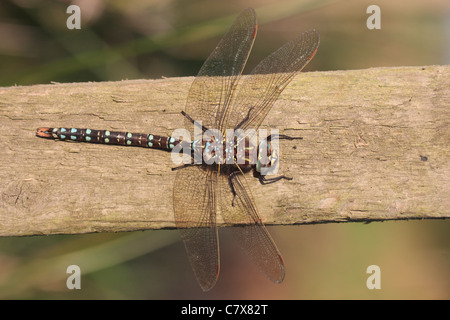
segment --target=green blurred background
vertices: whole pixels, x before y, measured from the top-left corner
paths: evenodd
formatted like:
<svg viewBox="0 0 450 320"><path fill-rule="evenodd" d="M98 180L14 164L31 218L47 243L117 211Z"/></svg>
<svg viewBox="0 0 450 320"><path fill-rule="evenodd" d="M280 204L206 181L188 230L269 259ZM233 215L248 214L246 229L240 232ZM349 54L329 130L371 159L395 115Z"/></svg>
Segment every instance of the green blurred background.
<svg viewBox="0 0 450 320"><path fill-rule="evenodd" d="M369 1L361 0L339 1L299 1L137 0L81 0L77 1L3 0L0 4L0 86L42 84L57 82L113 81L128 79L194 76L238 13L247 7L256 8L259 24L258 36L246 68L247 73L264 57L305 30L315 28L321 33L321 43L318 53L305 71L361 69L373 67L448 64L450 60L450 4L449 0ZM285 281L279 285L272 284L249 263L227 234L227 230L221 230L221 275L215 288L206 294L201 291L190 268L183 245L176 230L151 231L127 233L13 238L0 238L0 299L55 299L313 299L450 299L450 257L449 220L389 222L365 224L353 223L269 228L283 254L287 269ZM82 273L81 290L67 290L65 268L72 264L80 265ZM381 267L381 290L368 290L366 286L366 268L373 263ZM366 7L376 3L381 9L381 30L368 30L366 26ZM67 8L71 3L81 7L81 30L66 29Z"/></svg>

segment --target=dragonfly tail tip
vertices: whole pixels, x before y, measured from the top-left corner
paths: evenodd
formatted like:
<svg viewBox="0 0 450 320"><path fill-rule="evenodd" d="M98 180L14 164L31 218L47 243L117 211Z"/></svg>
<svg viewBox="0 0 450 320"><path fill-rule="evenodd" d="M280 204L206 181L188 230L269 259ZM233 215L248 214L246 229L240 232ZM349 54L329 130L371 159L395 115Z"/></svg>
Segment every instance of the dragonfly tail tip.
<svg viewBox="0 0 450 320"><path fill-rule="evenodd" d="M37 137L48 138L52 138L51 131L52 133L53 128L45 127L41 127L37 129L36 134Z"/></svg>

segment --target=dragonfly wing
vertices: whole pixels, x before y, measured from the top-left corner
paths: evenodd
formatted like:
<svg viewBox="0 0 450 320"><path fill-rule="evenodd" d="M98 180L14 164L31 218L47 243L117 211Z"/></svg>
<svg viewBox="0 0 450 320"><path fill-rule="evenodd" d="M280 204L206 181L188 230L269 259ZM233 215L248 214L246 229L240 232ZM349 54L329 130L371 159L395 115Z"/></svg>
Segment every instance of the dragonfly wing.
<svg viewBox="0 0 450 320"><path fill-rule="evenodd" d="M281 93L299 71L301 71L314 56L318 48L320 41L319 33L314 30L303 32L298 38L287 43L258 64L252 72L251 75L244 78L240 89L233 104L232 112L228 122L237 129L236 126L244 130L251 128L257 130Z"/></svg>
<svg viewBox="0 0 450 320"><path fill-rule="evenodd" d="M255 39L257 27L256 19L256 15L253 9L250 8L245 10L238 16L229 30L223 37L215 49L204 63L192 84L189 93L186 106L186 113L195 121L201 121L203 126L209 129L221 129L225 125L221 122L225 114L230 111L231 103L237 83L247 60ZM192 123L186 119L186 128L192 128Z"/></svg>
<svg viewBox="0 0 450 320"><path fill-rule="evenodd" d="M217 173L209 168L204 168L197 166L191 166L179 170L177 174L174 186L174 205L175 221L185 245L189 260L199 283L204 292L210 290L215 284L218 277L220 264L219 259L218 236L216 224L216 215L217 203L216 199L217 177Z"/></svg>
<svg viewBox="0 0 450 320"><path fill-rule="evenodd" d="M281 255L273 240L261 220L255 203L251 195L250 190L244 176L239 170L229 176L223 174L220 178L220 191L221 211L223 219L228 223L235 225L240 223L243 227L236 227L232 228L233 235L250 259L260 270L264 274L273 282L278 283L283 281L285 272L284 263ZM231 187L235 192L235 197L230 190Z"/></svg>

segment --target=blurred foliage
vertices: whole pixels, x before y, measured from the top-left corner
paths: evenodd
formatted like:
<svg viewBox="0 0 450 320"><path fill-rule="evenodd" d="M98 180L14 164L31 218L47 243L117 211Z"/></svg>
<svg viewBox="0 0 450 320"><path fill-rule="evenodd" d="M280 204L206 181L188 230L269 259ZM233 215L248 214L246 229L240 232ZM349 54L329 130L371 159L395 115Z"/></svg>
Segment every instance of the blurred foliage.
<svg viewBox="0 0 450 320"><path fill-rule="evenodd" d="M1 85L20 85L55 82L98 81L195 75L202 63L231 24L239 11L253 3L201 1L126 1L73 1L81 7L81 30L68 30L66 24L68 3L64 1L36 0L31 1L17 0L0 2L0 49ZM266 1L264 5L257 7L259 26L259 33L249 64L250 68L265 56L306 29L314 28L320 31L322 39L319 55L313 60L311 70L353 69L380 66L441 64L449 61L449 53L445 51L445 18L444 1L435 1L434 5L425 5L417 1L408 1L408 6L386 2L382 8L382 29L375 31L367 29L365 25L367 1L329 1L283 1L283 3Z"/></svg>

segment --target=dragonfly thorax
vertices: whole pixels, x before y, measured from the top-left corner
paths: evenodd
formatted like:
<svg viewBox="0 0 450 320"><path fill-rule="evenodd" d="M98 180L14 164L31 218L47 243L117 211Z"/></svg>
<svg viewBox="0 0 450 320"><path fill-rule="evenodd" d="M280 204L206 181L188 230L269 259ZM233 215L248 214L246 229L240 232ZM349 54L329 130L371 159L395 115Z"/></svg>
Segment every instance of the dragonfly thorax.
<svg viewBox="0 0 450 320"><path fill-rule="evenodd" d="M253 168L260 174L271 174L278 166L279 153L273 142L266 139L261 140L256 148L254 143L251 142L248 137L240 140L236 137L222 141L218 140L214 136L207 139L198 139L192 142L193 157L196 163L211 165L238 165L245 173Z"/></svg>
<svg viewBox="0 0 450 320"><path fill-rule="evenodd" d="M258 150L253 143L251 143L247 137L239 141L236 137L232 139L219 140L214 137L203 139L198 139L192 142L192 147L194 159L201 159L203 164L238 165L245 171L257 165L258 159Z"/></svg>

